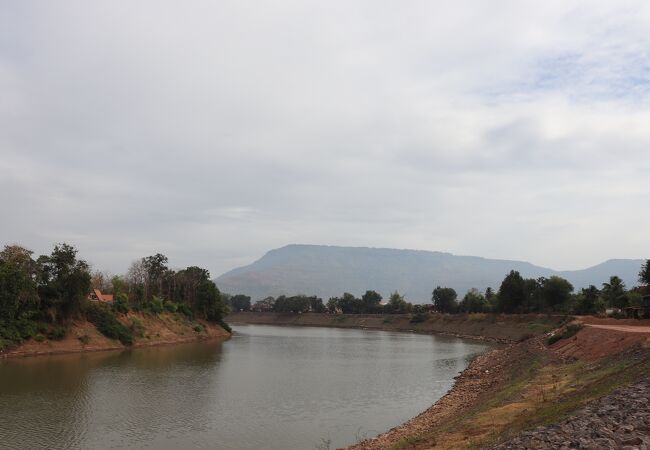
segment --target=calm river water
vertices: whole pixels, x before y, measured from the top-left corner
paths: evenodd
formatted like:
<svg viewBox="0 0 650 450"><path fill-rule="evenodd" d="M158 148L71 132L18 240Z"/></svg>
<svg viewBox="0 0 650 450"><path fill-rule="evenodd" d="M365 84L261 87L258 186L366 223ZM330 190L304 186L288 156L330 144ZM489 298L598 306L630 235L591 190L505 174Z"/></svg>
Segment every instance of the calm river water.
<svg viewBox="0 0 650 450"><path fill-rule="evenodd" d="M485 344L447 337L388 332L318 328L243 325L235 327L236 335L226 342L207 342L125 351L15 359L0 362L0 448L19 449L81 448L86 449L315 449L322 439L331 439L331 449L353 443L359 438L372 436L399 424L427 408L451 387L455 375L465 368L472 356L490 348Z"/></svg>

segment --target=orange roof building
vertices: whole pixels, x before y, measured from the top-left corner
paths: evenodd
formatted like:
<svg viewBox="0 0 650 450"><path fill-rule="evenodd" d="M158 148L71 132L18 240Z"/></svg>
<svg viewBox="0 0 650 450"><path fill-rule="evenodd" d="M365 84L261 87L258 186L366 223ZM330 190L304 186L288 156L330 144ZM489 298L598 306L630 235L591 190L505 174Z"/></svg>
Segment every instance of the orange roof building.
<svg viewBox="0 0 650 450"><path fill-rule="evenodd" d="M93 289L88 296L88 299L92 301L96 301L106 303L113 303L114 298L113 294L104 294L98 289Z"/></svg>

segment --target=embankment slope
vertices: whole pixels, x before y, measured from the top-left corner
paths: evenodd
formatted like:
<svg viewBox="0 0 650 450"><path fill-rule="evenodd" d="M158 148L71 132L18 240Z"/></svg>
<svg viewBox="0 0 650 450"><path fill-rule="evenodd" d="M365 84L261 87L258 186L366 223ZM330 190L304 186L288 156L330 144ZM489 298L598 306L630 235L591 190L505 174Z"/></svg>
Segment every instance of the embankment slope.
<svg viewBox="0 0 650 450"><path fill-rule="evenodd" d="M650 374L650 334L644 331L649 323L637 323L633 331L614 330L586 325L576 335L560 340L549 346L545 336L537 336L477 357L458 378L452 390L426 411L404 424L374 438L362 442L349 448L357 450L396 449L451 449L490 448L505 444L504 448L556 448L553 439L557 439L557 430L569 423L598 423L597 414L602 411L601 404L608 405L621 395L615 394L607 399L614 390L630 386L633 392L649 392L638 387ZM614 448L600 445L598 430L584 429L578 437L582 448ZM631 410L621 412L617 427L625 427L642 419ZM620 446L617 435L624 434L625 430L612 429L609 437ZM537 438L535 446L526 446ZM571 418L577 414L578 422Z"/></svg>
<svg viewBox="0 0 650 450"><path fill-rule="evenodd" d="M191 321L179 314L163 313L157 316L141 313L130 312L125 315L119 315L119 319L124 325L132 327L134 323L138 324L137 328L134 333L135 341L131 347L125 346L116 340L110 339L100 333L94 325L86 321L76 321L69 323L66 335L62 340L43 340L29 339L17 347L4 352L0 352L0 357L12 357L46 355L111 350L122 350L127 348L174 344L204 339L227 339L231 334L218 325L203 321Z"/></svg>
<svg viewBox="0 0 650 450"><path fill-rule="evenodd" d="M517 342L528 337L552 330L560 326L565 320L564 316L531 315L505 315L483 314L451 315L431 314L424 322L411 323L411 316L407 314L402 315L320 314L316 313L294 314L243 312L230 314L226 319L230 323L306 326L314 326L371 329L389 331L412 331L422 333L433 333L505 343Z"/></svg>

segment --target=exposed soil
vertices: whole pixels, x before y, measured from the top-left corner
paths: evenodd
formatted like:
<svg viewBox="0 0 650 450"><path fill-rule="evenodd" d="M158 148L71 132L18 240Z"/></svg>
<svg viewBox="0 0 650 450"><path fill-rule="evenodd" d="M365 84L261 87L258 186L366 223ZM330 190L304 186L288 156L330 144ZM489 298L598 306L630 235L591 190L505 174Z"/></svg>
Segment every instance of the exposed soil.
<svg viewBox="0 0 650 450"><path fill-rule="evenodd" d="M511 378L512 365L544 352L544 346L539 338L533 338L523 343L511 345L505 348L496 350L480 355L457 377L456 382L452 389L431 407L411 420L376 437L347 448L357 450L375 450L391 448L395 446L410 448L435 448L436 440L422 437L436 427L453 420L477 404L486 401L486 395L497 390L502 385Z"/></svg>
<svg viewBox="0 0 650 450"><path fill-rule="evenodd" d="M587 326L571 338L560 340L550 347L546 345L546 336L539 336L477 357L457 379L453 389L426 411L402 425L374 438L362 442L348 448L357 450L384 449L448 449L489 448L498 442L541 424L554 423L607 394L617 386L648 378L650 374L650 336L636 328L631 331L612 330L607 322L596 327ZM503 448L560 448L553 443L534 447L528 446L529 435L523 435L522 445ZM597 437L594 433L589 442L582 440L580 448L602 448L594 443ZM644 325L624 324L626 328ZM579 437L587 439L586 432Z"/></svg>
<svg viewBox="0 0 650 450"><path fill-rule="evenodd" d="M483 314L451 315L433 314L424 322L412 323L410 315L350 314L320 314L316 313L292 314L242 312L230 314L227 318L229 323L240 323L303 326L316 326L370 329L389 331L403 331L439 334L504 343L513 343L554 329L561 325L566 318L559 316L537 315L505 315Z"/></svg>
<svg viewBox="0 0 650 450"><path fill-rule="evenodd" d="M128 326L133 318L142 322L143 330L142 336L136 336L133 347L144 347L189 342L202 339L226 338L231 335L220 326L203 321L190 322L176 315L165 313L158 316L152 316L147 314L130 312L127 316L120 316L120 320ZM91 323L84 321L71 322L65 338L61 340L45 340L39 343L34 339L27 340L16 348L5 352L0 352L0 357L10 357L31 356L111 350L122 350L127 348L118 341L110 339L102 335ZM197 332L192 328L198 323L202 324L205 331Z"/></svg>

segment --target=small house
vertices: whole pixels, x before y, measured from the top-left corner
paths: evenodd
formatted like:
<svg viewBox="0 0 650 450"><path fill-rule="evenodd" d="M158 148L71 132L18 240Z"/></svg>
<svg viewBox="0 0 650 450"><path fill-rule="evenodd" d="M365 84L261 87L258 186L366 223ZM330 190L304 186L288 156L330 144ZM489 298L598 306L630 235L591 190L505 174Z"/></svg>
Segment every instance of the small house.
<svg viewBox="0 0 650 450"><path fill-rule="evenodd" d="M93 301L109 304L113 303L114 298L113 294L104 294L98 289L94 289L89 293L88 298L88 300Z"/></svg>

